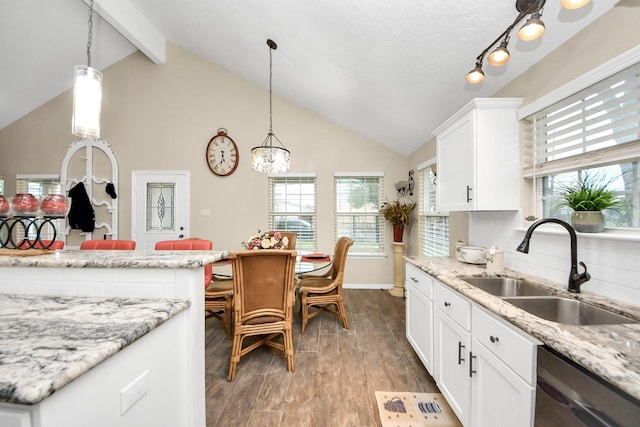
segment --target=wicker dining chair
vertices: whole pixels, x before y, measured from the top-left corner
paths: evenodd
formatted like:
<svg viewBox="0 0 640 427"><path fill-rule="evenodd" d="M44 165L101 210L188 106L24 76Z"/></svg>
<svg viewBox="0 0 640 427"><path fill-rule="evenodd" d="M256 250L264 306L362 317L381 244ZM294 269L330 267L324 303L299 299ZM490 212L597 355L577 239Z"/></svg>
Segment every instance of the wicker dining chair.
<svg viewBox="0 0 640 427"><path fill-rule="evenodd" d="M295 250L296 248L297 234L296 232L283 231L279 231L282 236L284 237L286 236L288 240L287 250Z"/></svg>
<svg viewBox="0 0 640 427"><path fill-rule="evenodd" d="M337 242L334 250L333 261L331 268L326 274L320 275L301 275L298 287L298 292L301 303L301 315L302 319L301 332L303 334L307 325L309 320L323 311L329 312L337 316L341 319L344 329L349 329L343 298L343 283L344 273L347 255L349 249L353 244L353 240L347 237L340 237ZM314 310L310 310L313 306Z"/></svg>
<svg viewBox="0 0 640 427"><path fill-rule="evenodd" d="M236 370L242 356L263 345L267 345L283 352L287 359L288 372L294 372L293 321L293 306L295 301L294 278L297 252L290 250L247 250L231 253L233 275L234 309L234 329L228 376L228 381L234 381ZM243 342L246 337L258 337L258 340L243 348ZM274 341L281 335L283 336L283 342Z"/></svg>

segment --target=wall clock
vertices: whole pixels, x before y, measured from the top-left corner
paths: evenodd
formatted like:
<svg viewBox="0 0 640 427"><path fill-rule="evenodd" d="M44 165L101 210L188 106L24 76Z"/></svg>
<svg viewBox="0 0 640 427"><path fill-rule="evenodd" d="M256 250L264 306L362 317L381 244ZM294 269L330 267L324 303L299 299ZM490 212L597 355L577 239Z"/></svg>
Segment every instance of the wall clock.
<svg viewBox="0 0 640 427"><path fill-rule="evenodd" d="M208 166L213 173L219 176L230 176L236 169L239 162L239 154L236 143L227 134L226 129L220 128L217 134L209 141L206 152L206 158Z"/></svg>

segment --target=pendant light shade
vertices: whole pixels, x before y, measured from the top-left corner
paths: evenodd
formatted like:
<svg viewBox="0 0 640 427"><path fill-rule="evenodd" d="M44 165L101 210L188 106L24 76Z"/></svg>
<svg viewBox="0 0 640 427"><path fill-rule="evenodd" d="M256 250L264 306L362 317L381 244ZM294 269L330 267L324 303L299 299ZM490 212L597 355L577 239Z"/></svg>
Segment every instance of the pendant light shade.
<svg viewBox="0 0 640 427"><path fill-rule="evenodd" d="M102 90L102 73L96 69L88 66L78 65L75 69L73 100L72 134L84 138L100 138L100 125Z"/></svg>
<svg viewBox="0 0 640 427"><path fill-rule="evenodd" d="M522 26L518 32L518 39L525 41L531 41L535 40L539 38L543 35L545 31L545 27L544 23L540 19L541 15L538 11L538 13L533 14L531 18Z"/></svg>
<svg viewBox="0 0 640 427"><path fill-rule="evenodd" d="M265 173L280 174L285 173L289 170L290 164L290 153L273 132L272 127L272 55L272 51L277 49L277 44L272 40L268 38L267 43L269 47L269 118L270 125L268 133L261 146L254 147L251 151L252 163L252 169L257 172ZM274 141L278 144L274 146Z"/></svg>
<svg viewBox="0 0 640 427"><path fill-rule="evenodd" d="M490 65L495 66L501 66L506 64L509 60L510 54L507 48L508 44L508 39L504 39L500 46L491 52L488 57L488 61Z"/></svg>
<svg viewBox="0 0 640 427"><path fill-rule="evenodd" d="M564 9L570 9L568 10L576 9L580 8L590 3L592 1L590 0L561 0L561 4Z"/></svg>
<svg viewBox="0 0 640 427"><path fill-rule="evenodd" d="M93 21L93 0L91 0L90 5L88 27L87 56L87 65L75 65L73 100L72 127L72 134L84 138L100 139L100 126L102 91L102 73L98 70L91 67L91 52Z"/></svg>

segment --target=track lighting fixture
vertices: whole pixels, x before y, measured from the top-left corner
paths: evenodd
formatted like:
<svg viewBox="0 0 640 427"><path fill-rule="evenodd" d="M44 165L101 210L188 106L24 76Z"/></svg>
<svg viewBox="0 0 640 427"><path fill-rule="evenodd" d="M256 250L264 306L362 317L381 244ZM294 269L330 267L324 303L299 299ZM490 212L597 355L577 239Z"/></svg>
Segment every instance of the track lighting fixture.
<svg viewBox="0 0 640 427"><path fill-rule="evenodd" d="M531 41L539 38L545 33L545 25L541 19L542 13L546 0L516 0L515 6L518 14L510 26L509 26L484 50L476 58L475 68L468 72L466 76L467 82L471 84L481 83L485 77L482 67L485 56L494 46L500 42L499 46L492 51L488 56L487 60L490 65L495 66L501 66L506 64L510 58L510 54L507 48L509 43L511 31L522 21L528 16L530 17L518 31L518 39L525 41ZM576 9L588 4L592 0L561 0L562 7L566 9Z"/></svg>

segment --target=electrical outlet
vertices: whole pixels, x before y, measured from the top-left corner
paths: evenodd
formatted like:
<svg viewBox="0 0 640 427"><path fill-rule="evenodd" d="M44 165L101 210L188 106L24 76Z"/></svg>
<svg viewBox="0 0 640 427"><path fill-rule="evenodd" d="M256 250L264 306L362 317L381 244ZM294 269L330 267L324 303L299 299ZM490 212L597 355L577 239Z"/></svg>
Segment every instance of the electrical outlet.
<svg viewBox="0 0 640 427"><path fill-rule="evenodd" d="M122 389L120 394L121 400L121 416L144 396L147 394L149 387L149 378L148 380L149 371L145 371L144 373L123 389Z"/></svg>

